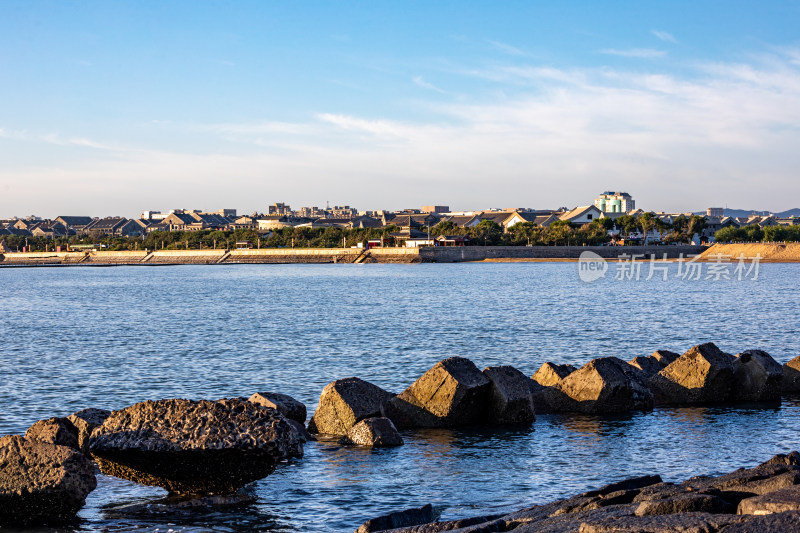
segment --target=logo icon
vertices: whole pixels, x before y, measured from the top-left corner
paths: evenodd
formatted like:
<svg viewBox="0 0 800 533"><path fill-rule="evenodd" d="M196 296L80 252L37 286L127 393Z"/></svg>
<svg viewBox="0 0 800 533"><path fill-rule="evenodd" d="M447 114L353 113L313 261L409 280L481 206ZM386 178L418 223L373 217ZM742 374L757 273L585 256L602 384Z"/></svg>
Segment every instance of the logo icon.
<svg viewBox="0 0 800 533"><path fill-rule="evenodd" d="M585 251L580 254L578 265L578 271L580 279L584 282L589 283L604 277L608 269L608 264L604 258L594 252L589 251Z"/></svg>

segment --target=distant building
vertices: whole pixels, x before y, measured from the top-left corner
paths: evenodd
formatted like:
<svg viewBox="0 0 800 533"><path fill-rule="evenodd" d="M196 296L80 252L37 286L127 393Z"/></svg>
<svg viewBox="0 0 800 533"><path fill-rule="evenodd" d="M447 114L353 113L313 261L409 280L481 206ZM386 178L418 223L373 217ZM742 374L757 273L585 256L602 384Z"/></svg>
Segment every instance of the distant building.
<svg viewBox="0 0 800 533"><path fill-rule="evenodd" d="M288 204L282 203L277 203L273 204L268 207L268 215L291 215L291 208Z"/></svg>
<svg viewBox="0 0 800 533"><path fill-rule="evenodd" d="M424 213L446 213L450 211L449 206L437 205L432 205L430 206L422 206L421 210L423 214Z"/></svg>
<svg viewBox="0 0 800 533"><path fill-rule="evenodd" d="M710 207L708 208L707 209L707 216L712 217L717 217L722 218L724 215L724 208L720 208Z"/></svg>
<svg viewBox="0 0 800 533"><path fill-rule="evenodd" d="M635 202L629 194L624 192L607 191L603 193L595 200L594 204L601 212L620 213L624 213L635 210Z"/></svg>
<svg viewBox="0 0 800 533"><path fill-rule="evenodd" d="M597 206L581 206L562 214L557 218L561 221L567 221L576 224L582 224L591 223L592 221L602 217L603 213Z"/></svg>

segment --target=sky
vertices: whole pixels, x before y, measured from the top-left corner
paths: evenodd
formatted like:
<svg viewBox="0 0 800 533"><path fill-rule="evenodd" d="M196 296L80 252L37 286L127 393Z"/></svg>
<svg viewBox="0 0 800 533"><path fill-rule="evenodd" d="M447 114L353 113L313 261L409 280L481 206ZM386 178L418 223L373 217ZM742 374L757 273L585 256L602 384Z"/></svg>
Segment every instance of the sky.
<svg viewBox="0 0 800 533"><path fill-rule="evenodd" d="M300 206L349 205L361 209L397 209L444 204L455 210L516 207L543 209L588 205L604 190L628 191L643 210L696 211L712 206L779 211L800 206L800 3L788 1L468 1L147 1L0 0L0 216L118 215L132 217L146 210L235 208L241 213L262 212L275 201Z"/></svg>

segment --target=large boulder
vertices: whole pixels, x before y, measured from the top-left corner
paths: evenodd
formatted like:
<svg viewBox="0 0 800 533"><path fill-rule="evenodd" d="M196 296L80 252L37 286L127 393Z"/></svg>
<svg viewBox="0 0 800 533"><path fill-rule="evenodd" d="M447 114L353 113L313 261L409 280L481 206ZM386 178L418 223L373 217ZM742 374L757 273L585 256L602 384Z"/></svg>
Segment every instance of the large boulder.
<svg viewBox="0 0 800 533"><path fill-rule="evenodd" d="M737 514L760 515L790 511L800 511L800 485L797 485L770 492L765 494L742 500L739 504Z"/></svg>
<svg viewBox="0 0 800 533"><path fill-rule="evenodd" d="M491 384L490 399L490 413L489 418L492 423L499 424L528 423L535 420L535 411L532 391L530 385L530 379L517 369L511 366L498 366L484 368L483 373L489 380Z"/></svg>
<svg viewBox="0 0 800 533"><path fill-rule="evenodd" d="M430 503L421 507L392 512L366 521L356 531L356 533L372 533L406 527L426 524L436 519L438 514Z"/></svg>
<svg viewBox="0 0 800 533"><path fill-rule="evenodd" d="M147 485L159 486L176 493L229 493L270 474L280 459L303 456L302 438L290 423L278 412L241 399L229 399L216 401L172 399L139 403L113 413L93 434L90 440L90 449L102 472Z"/></svg>
<svg viewBox="0 0 800 533"><path fill-rule="evenodd" d="M767 352L760 350L748 350L736 355L735 368L731 390L731 400L753 402L776 401L780 400L783 375L783 368Z"/></svg>
<svg viewBox="0 0 800 533"><path fill-rule="evenodd" d="M335 435L346 435L350 428L363 419L381 416L381 406L394 395L375 385L355 377L337 380L327 385L322 391L318 406L308 425L308 430L312 433Z"/></svg>
<svg viewBox="0 0 800 533"><path fill-rule="evenodd" d="M783 393L800 393L800 356L790 359L790 361L783 365L782 370L783 375L782 386Z"/></svg>
<svg viewBox="0 0 800 533"><path fill-rule="evenodd" d="M654 395L657 404L701 404L727 401L730 396L732 382L735 369L732 356L723 352L712 343L705 343L692 348L649 379L648 383Z"/></svg>
<svg viewBox="0 0 800 533"><path fill-rule="evenodd" d="M632 359L629 364L641 371L646 379L648 379L659 372L679 357L679 354L666 350L658 350L646 357L638 356Z"/></svg>
<svg viewBox="0 0 800 533"><path fill-rule="evenodd" d="M399 446L404 443L401 436L392 422L388 418L380 417L375 417L362 420L350 429L345 439L345 443L371 447L382 447Z"/></svg>
<svg viewBox="0 0 800 533"><path fill-rule="evenodd" d="M545 362L531 378L542 386L554 386L564 378L576 370L575 366L568 364L562 364L560 365L549 362Z"/></svg>
<svg viewBox="0 0 800 533"><path fill-rule="evenodd" d="M77 430L78 434L78 440L79 448L85 453L89 453L89 439L93 431L98 427L110 416L111 412L105 409L87 408L74 413L67 418Z"/></svg>
<svg viewBox="0 0 800 533"><path fill-rule="evenodd" d="M79 449L78 431L72 423L67 418L53 417L53 418L38 421L26 430L25 438L31 440L35 440L69 447L75 449Z"/></svg>
<svg viewBox="0 0 800 533"><path fill-rule="evenodd" d="M251 396L248 401L267 407L276 409L286 418L297 421L301 424L305 424L307 416L307 410L305 405L290 396L284 394L269 392L258 392Z"/></svg>
<svg viewBox="0 0 800 533"><path fill-rule="evenodd" d="M452 357L439 362L399 395L392 398L383 406L383 415L391 419L398 428L421 427L435 428L460 426L484 423L490 411L491 382L468 358Z"/></svg>
<svg viewBox="0 0 800 533"><path fill-rule="evenodd" d="M617 357L606 357L593 360L565 378L553 387L558 394L550 396L553 410L563 412L577 412L591 414L624 412L634 410L647 410L653 408L653 396L631 366Z"/></svg>
<svg viewBox="0 0 800 533"><path fill-rule="evenodd" d="M33 525L65 521L74 517L84 504L86 497L97 485L92 462L86 456L72 448L35 440L29 440L17 435L0 438L0 526L11 525Z"/></svg>

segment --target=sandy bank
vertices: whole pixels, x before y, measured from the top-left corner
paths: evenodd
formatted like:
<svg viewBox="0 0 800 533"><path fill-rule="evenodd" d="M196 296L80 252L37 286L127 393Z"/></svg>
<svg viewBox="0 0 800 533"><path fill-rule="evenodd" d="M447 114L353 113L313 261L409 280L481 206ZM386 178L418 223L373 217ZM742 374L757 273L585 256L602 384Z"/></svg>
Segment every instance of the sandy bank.
<svg viewBox="0 0 800 533"><path fill-rule="evenodd" d="M724 256L730 256L730 260L734 260L739 256L743 254L747 259L761 255L761 262L800 262L800 243L741 243L737 244L715 244L706 250L701 255L701 260L714 261L718 253Z"/></svg>

